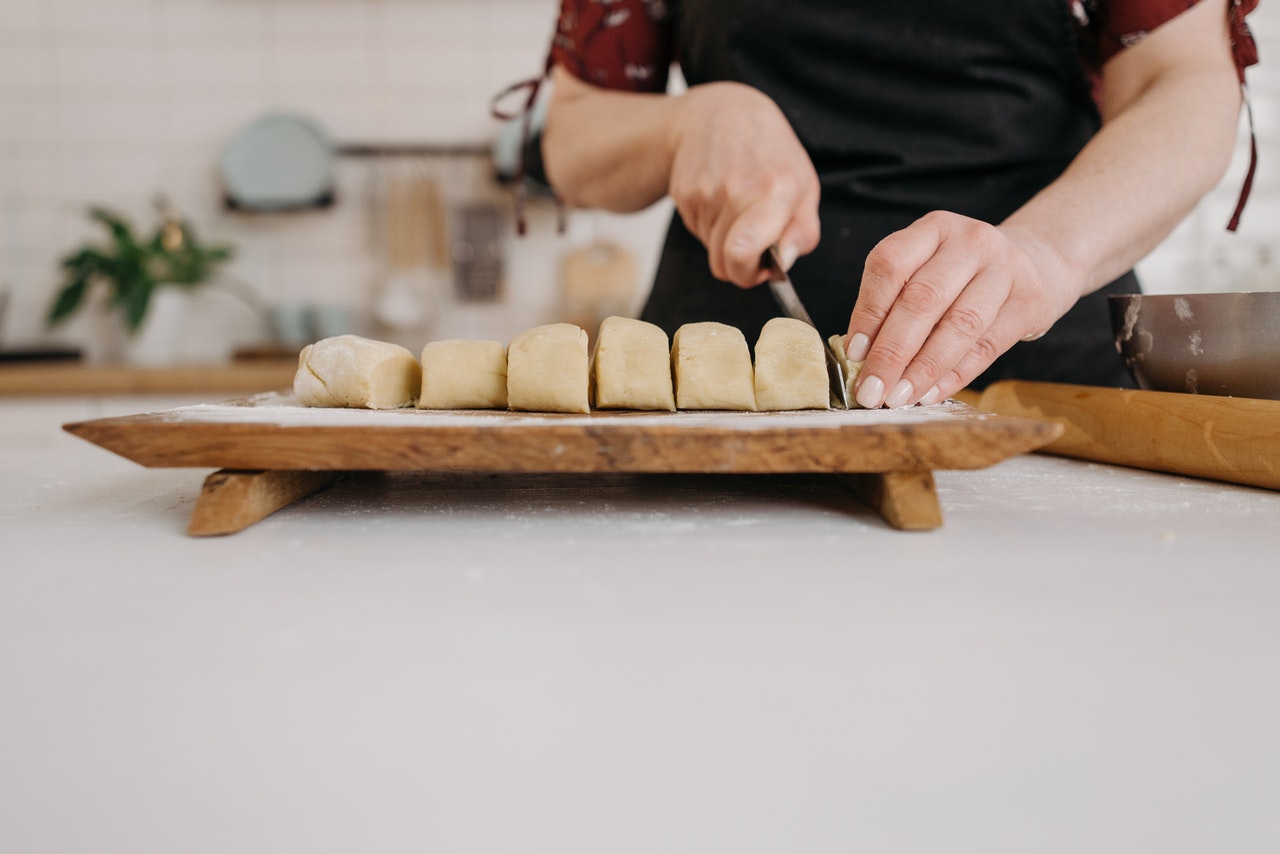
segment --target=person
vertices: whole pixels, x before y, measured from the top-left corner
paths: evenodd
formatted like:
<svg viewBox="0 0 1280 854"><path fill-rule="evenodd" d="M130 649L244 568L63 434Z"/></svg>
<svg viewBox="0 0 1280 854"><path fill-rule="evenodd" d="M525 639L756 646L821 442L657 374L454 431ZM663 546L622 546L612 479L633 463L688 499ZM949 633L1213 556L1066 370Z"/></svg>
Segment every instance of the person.
<svg viewBox="0 0 1280 854"><path fill-rule="evenodd" d="M672 332L684 322L713 319L738 325L751 341L763 323L780 312L763 282L762 253L776 243L820 332L845 334L850 357L866 360L855 398L866 408L931 403L1005 377L1113 385L1130 384L1113 344L1105 295L1139 291L1132 269L1224 174L1234 149L1246 66L1258 61L1245 18L1258 0L923 0L877 3L828 0L563 0L547 64L553 87L540 140L541 169L558 198L572 206L636 212L669 195L676 206L643 317ZM668 94L668 72L676 58L688 86L681 94Z"/></svg>

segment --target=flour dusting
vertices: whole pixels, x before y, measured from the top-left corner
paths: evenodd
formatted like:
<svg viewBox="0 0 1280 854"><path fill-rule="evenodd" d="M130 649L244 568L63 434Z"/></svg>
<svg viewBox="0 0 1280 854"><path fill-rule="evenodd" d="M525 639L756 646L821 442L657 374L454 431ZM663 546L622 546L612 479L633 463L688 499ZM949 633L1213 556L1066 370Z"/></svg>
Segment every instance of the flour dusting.
<svg viewBox="0 0 1280 854"><path fill-rule="evenodd" d="M734 412L714 411L646 412L600 411L589 414L562 414L469 410L448 411L407 409L379 410L303 407L292 395L272 392L234 403L190 405L155 414L167 422L200 423L253 424L287 427L347 427L352 426L421 428L555 425L562 426L630 426L643 427L672 426L726 429L797 428L831 428L875 424L904 424L953 418L962 412L974 412L956 400L893 410L820 410L773 412Z"/></svg>
<svg viewBox="0 0 1280 854"><path fill-rule="evenodd" d="M1194 318L1194 314L1187 299L1180 297L1174 299L1173 304L1175 315L1183 322L1191 322Z"/></svg>

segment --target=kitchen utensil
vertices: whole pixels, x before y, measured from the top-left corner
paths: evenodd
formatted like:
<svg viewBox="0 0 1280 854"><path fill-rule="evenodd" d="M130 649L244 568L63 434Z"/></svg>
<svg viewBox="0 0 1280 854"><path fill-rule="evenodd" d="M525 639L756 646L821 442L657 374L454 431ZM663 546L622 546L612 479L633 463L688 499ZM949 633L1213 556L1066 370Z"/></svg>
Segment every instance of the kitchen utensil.
<svg viewBox="0 0 1280 854"><path fill-rule="evenodd" d="M817 328L801 301L782 263L778 247L775 243L766 251L763 262L770 275L769 286L774 297L787 316ZM827 363L830 389L833 399L839 402L843 408L848 409L850 404L845 376L841 362L824 340L823 349Z"/></svg>
<svg viewBox="0 0 1280 854"><path fill-rule="evenodd" d="M1254 292L1170 295L1114 295L1110 297L1111 318L1118 349L1141 389L1280 400L1280 292Z"/></svg>
<svg viewBox="0 0 1280 854"><path fill-rule="evenodd" d="M977 408L1000 415L1054 420L1065 428L1061 436L1043 447L1045 452L1084 459L1280 490L1280 401L1195 395L1011 380L995 383L982 392Z"/></svg>
<svg viewBox="0 0 1280 854"><path fill-rule="evenodd" d="M502 411L337 410L303 408L289 395L264 395L222 406L200 406L64 425L69 432L146 466L223 468L245 471L382 471L485 472L816 473L849 475L852 487L898 528L917 529L937 528L941 520L931 469L979 469L1046 444L1062 431L1047 421L991 416L959 403L891 411L723 412L598 412L576 416Z"/></svg>
<svg viewBox="0 0 1280 854"><path fill-rule="evenodd" d="M502 240L503 216L497 205L490 203L472 203L462 207L459 213L460 233L451 245L451 255L454 266L455 292L459 300L466 302L481 302L497 300L501 294L505 268Z"/></svg>
<svg viewBox="0 0 1280 854"><path fill-rule="evenodd" d="M315 340L315 336L308 305L301 303L286 303L272 306L268 311L268 320L276 343L283 347L296 350Z"/></svg>
<svg viewBox="0 0 1280 854"><path fill-rule="evenodd" d="M309 307L308 315L311 329L316 339L322 339L351 333L353 329L352 314L351 310L348 306L337 304L316 304Z"/></svg>
<svg viewBox="0 0 1280 854"><path fill-rule="evenodd" d="M420 331L429 318L436 293L434 276L439 258L443 255L443 227L438 220L444 218L439 188L434 180L411 169L386 169L384 233L386 253L385 284L374 308L375 317L389 329L401 331Z"/></svg>
<svg viewBox="0 0 1280 854"><path fill-rule="evenodd" d="M309 209L333 203L333 146L320 124L306 117L290 113L270 113L253 122L224 149L219 160L219 170L226 203L232 208L261 212L275 212Z"/></svg>

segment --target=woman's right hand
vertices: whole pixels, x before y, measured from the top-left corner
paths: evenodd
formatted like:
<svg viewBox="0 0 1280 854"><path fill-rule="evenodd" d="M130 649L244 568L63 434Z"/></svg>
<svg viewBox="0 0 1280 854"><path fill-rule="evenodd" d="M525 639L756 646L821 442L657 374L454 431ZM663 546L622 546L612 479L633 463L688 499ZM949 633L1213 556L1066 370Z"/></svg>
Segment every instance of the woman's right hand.
<svg viewBox="0 0 1280 854"><path fill-rule="evenodd" d="M765 281L760 262L765 250L776 241L787 265L817 247L819 237L818 206L820 191L816 170L781 110L767 95L739 83L719 82L696 86L677 96L613 91L586 84L559 66L553 69L554 87L543 137L543 153L550 181L561 199L572 205L626 212L642 209L670 195L687 227L708 249L712 274L746 288Z"/></svg>
<svg viewBox="0 0 1280 854"><path fill-rule="evenodd" d="M816 248L820 235L818 212L820 185L813 165L781 110L770 98L754 88L737 83L719 82L694 87L679 97L671 128L672 154L668 192L687 228L707 246L713 276L745 288L763 283L768 278L761 266L761 257L770 245L777 242L785 266Z"/></svg>

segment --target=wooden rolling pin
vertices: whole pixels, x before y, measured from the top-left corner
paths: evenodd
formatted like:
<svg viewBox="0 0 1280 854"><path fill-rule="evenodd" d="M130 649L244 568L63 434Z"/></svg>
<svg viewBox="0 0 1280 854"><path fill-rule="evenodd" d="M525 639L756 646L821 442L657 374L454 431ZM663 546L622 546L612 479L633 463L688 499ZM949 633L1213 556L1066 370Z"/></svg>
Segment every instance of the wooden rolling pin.
<svg viewBox="0 0 1280 854"><path fill-rule="evenodd" d="M1044 452L1108 463L1280 490L1280 401L1119 389L1015 380L995 383L982 392L977 408L1002 415L1040 418L1061 423L1066 428L1063 436L1040 449Z"/></svg>

